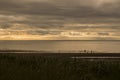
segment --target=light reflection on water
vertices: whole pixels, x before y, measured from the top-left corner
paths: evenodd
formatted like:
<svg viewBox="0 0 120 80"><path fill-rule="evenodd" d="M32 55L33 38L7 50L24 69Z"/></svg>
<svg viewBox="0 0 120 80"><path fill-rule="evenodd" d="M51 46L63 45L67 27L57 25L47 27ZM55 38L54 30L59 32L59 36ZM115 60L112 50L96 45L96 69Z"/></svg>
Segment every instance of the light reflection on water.
<svg viewBox="0 0 120 80"><path fill-rule="evenodd" d="M59 51L57 50L66 51L73 50L77 51L82 50L89 50L101 52L114 52L119 53L120 51L120 41L37 41L33 40L35 41L0 41L0 49L15 49L20 50L18 49L23 50L44 50Z"/></svg>

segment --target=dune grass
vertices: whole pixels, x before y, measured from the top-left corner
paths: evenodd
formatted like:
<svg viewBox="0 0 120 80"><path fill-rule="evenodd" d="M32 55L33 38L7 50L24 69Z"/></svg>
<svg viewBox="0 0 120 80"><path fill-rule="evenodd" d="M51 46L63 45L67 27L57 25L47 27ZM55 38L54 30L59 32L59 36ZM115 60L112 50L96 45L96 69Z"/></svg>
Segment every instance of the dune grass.
<svg viewBox="0 0 120 80"><path fill-rule="evenodd" d="M66 57L47 57L39 55L25 54L0 54L0 80L120 80L120 62L119 60L105 59L81 59Z"/></svg>

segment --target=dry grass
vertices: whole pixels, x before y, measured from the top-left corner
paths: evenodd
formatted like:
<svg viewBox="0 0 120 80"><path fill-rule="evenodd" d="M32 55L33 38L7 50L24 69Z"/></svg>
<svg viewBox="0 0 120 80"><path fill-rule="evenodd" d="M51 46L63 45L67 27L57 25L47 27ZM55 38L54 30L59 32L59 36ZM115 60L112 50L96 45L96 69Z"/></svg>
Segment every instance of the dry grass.
<svg viewBox="0 0 120 80"><path fill-rule="evenodd" d="M79 59L67 57L43 56L42 56L38 54L34 55L30 54L0 54L0 80L120 80L120 62L119 60L107 59Z"/></svg>

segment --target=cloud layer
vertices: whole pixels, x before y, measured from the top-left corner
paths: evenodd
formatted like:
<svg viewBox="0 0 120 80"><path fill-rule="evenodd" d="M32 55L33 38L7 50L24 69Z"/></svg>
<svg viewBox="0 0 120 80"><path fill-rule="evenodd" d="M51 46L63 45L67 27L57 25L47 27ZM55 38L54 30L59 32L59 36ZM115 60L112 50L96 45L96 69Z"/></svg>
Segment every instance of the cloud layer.
<svg viewBox="0 0 120 80"><path fill-rule="evenodd" d="M9 37L13 35L23 35L23 33L26 35L41 37L45 36L45 37L49 36L52 37L52 35L55 39L59 39L69 37L78 37L79 39L82 37L97 37L94 39L101 39L101 37L105 38L110 37L109 39L113 38L118 39L120 38L119 32L120 28L120 0L74 0L19 0L21 1L15 0L0 0L0 31L1 29L0 35L5 37L5 36ZM73 31L73 34L70 33ZM67 36L65 35L66 33L67 35ZM64 35L62 34L65 33Z"/></svg>

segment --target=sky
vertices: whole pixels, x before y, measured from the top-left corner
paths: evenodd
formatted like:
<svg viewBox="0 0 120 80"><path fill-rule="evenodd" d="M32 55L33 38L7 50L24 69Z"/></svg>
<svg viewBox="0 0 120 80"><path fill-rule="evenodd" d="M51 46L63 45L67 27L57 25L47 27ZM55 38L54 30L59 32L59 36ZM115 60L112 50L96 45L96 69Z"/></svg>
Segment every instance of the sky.
<svg viewBox="0 0 120 80"><path fill-rule="evenodd" d="M120 0L0 0L0 40L120 40Z"/></svg>

